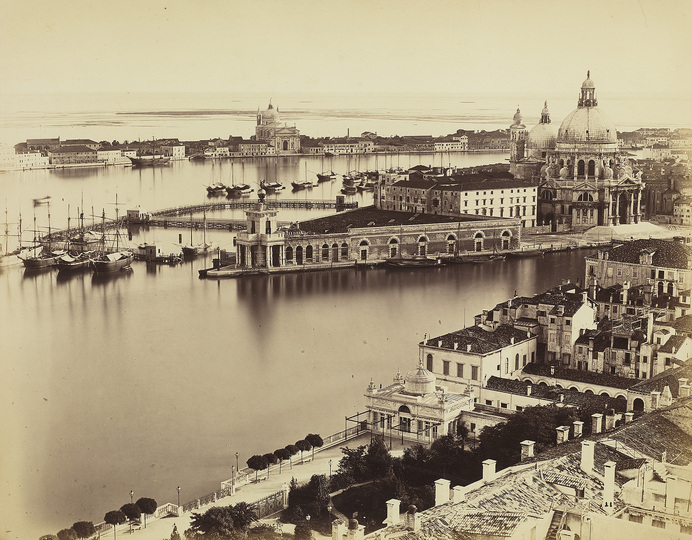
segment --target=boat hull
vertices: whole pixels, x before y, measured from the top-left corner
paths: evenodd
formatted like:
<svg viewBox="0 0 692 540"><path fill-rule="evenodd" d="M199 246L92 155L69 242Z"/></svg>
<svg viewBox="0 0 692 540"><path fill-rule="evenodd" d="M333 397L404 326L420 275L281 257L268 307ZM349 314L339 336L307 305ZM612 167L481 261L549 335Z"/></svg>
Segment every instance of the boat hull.
<svg viewBox="0 0 692 540"><path fill-rule="evenodd" d="M152 167L166 165L170 162L170 157L160 157L152 158L138 157L140 158L129 157L133 167Z"/></svg>
<svg viewBox="0 0 692 540"><path fill-rule="evenodd" d="M122 257L118 259L114 260L105 259L95 260L93 262L94 269L96 273L112 273L121 270L130 266L134 258L133 253L121 253Z"/></svg>
<svg viewBox="0 0 692 540"><path fill-rule="evenodd" d="M396 258L388 259L384 262L388 267L395 268L417 268L438 266L442 265L441 260L424 257L413 257L411 258Z"/></svg>

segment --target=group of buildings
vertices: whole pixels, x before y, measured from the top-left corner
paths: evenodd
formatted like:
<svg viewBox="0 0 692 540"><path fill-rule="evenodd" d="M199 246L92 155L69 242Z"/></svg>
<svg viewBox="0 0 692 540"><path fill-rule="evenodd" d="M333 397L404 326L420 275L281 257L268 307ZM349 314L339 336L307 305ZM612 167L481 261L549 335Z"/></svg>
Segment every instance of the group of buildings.
<svg viewBox="0 0 692 540"><path fill-rule="evenodd" d="M536 456L530 434L521 444L521 463L498 472L492 458L483 462L483 478L471 485L451 487L448 479L435 482L435 507L419 513L414 506L401 515L399 499L388 500L385 527L367 536L356 521L333 523L333 538L414 539L422 538L591 540L629 537L686 538L692 535L692 315L691 303L692 247L689 240L636 240L586 258L585 288L568 282L531 297L515 297L477 315L473 326L421 341L417 366L404 376L397 372L392 384L383 387L371 382L365 393L367 426L373 433L425 443L447 434L456 434L462 422L474 438L484 427L495 425L529 406L579 407L593 400L605 411L593 414L588 431L580 420L556 429L556 446Z"/></svg>

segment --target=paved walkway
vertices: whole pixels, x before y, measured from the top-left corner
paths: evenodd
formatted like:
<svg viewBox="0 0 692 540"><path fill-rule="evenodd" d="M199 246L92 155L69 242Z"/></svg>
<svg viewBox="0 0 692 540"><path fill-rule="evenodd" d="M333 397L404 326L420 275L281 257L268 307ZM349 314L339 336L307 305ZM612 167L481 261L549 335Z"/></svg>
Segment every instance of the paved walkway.
<svg viewBox="0 0 692 540"><path fill-rule="evenodd" d="M201 507L193 512L203 513L213 506L226 506L243 502L252 503L281 490L284 483L289 484L293 477L300 484L307 482L315 474L330 475L330 461L332 473L336 472L340 460L343 456L342 447L354 448L370 443L370 433L361 436L327 449L315 453L314 460L306 461L312 456L311 452L304 453L306 463L300 464L300 455L295 456L293 466L285 465L280 473L272 471L268 479L262 479L257 483L253 482L242 486L236 490L237 494L219 499L215 502ZM160 540L169 538L175 524L182 538L185 530L189 528L192 512L188 512L178 517L168 517L157 519L147 517L147 527L135 530L130 534L128 524L117 526L117 538L131 538L135 540ZM392 440L392 456L401 456L405 447L410 446L409 442L403 445L395 436ZM277 515L266 519L261 519L262 523L277 524ZM294 525L282 524L283 532L293 532ZM113 537L112 529L100 535L105 539ZM314 532L315 538L327 538ZM160 506L166 502L159 501Z"/></svg>

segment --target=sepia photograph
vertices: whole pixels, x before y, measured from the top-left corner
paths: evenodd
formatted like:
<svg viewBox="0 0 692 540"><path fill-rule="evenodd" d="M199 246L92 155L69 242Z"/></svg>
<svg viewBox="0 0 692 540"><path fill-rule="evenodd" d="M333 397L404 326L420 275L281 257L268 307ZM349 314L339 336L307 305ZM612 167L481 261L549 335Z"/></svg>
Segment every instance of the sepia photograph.
<svg viewBox="0 0 692 540"><path fill-rule="evenodd" d="M692 3L687 0L524 0L206 0L4 1L0 9L0 540L150 540L324 539L339 540L692 540Z"/></svg>

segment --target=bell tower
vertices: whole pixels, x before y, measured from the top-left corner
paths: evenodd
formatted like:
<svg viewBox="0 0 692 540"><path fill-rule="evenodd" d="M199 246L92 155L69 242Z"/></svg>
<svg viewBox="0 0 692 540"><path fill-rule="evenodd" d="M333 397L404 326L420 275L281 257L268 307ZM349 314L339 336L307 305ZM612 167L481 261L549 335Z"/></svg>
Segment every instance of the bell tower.
<svg viewBox="0 0 692 540"><path fill-rule="evenodd" d="M510 173L516 177L517 171L517 162L518 162L526 157L526 127L523 123L519 107L518 107L513 119L513 123L510 127Z"/></svg>

